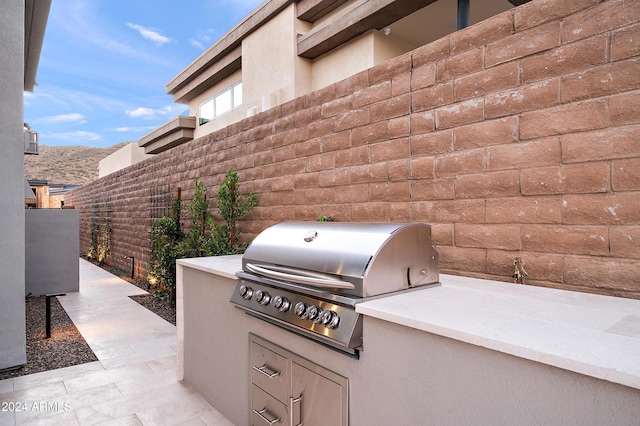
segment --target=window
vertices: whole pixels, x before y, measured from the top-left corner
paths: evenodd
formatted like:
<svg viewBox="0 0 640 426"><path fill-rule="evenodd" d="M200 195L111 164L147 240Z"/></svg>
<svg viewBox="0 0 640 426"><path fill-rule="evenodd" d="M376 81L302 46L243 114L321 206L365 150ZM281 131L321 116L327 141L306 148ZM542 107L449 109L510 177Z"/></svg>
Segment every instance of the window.
<svg viewBox="0 0 640 426"><path fill-rule="evenodd" d="M228 89L215 97L215 108L216 116L229 112L232 108L232 90Z"/></svg>
<svg viewBox="0 0 640 426"><path fill-rule="evenodd" d="M234 109L242 105L242 84L240 83L233 86L233 107Z"/></svg>
<svg viewBox="0 0 640 426"><path fill-rule="evenodd" d="M201 104L200 109L199 120L199 124L203 124L209 121L214 119L214 106L213 99Z"/></svg>
<svg viewBox="0 0 640 426"><path fill-rule="evenodd" d="M201 104L199 108L199 125L202 125L220 116L237 108L242 105L242 83L241 81L218 93L217 95Z"/></svg>

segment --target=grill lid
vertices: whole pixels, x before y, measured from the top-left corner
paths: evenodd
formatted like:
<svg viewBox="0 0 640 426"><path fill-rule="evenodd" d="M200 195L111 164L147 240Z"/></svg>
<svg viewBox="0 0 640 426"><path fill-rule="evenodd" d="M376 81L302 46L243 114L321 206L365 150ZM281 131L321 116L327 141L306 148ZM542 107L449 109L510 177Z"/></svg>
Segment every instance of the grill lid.
<svg viewBox="0 0 640 426"><path fill-rule="evenodd" d="M266 229L255 238L244 254L242 262L244 271L277 279L360 297L374 296L421 285L437 283L439 278L438 254L431 245L431 230L429 225L423 224L306 222L284 222Z"/></svg>

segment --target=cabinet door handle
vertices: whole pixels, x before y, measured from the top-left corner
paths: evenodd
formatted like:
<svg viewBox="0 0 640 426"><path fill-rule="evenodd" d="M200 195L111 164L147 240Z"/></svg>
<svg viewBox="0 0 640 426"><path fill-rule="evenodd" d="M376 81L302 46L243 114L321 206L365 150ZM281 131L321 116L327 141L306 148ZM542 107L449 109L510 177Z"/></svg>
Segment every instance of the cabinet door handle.
<svg viewBox="0 0 640 426"><path fill-rule="evenodd" d="M271 379L272 378L277 376L281 374L279 373L281 372L270 369L265 363L264 365L260 367L254 366L252 368L262 374Z"/></svg>
<svg viewBox="0 0 640 426"><path fill-rule="evenodd" d="M299 409L298 414L301 421L301 422L296 425L294 425L294 410L295 404L301 402L302 400L302 395L301 395L297 398L293 398L293 396L290 397L290 405L289 403L290 409L290 426L303 426L301 414L301 409Z"/></svg>
<svg viewBox="0 0 640 426"><path fill-rule="evenodd" d="M281 419L279 418L268 419L263 413L267 413L268 414L272 417L276 417L267 411L267 408L263 408L263 409L259 411L255 409L252 411L256 414L270 426L281 421Z"/></svg>

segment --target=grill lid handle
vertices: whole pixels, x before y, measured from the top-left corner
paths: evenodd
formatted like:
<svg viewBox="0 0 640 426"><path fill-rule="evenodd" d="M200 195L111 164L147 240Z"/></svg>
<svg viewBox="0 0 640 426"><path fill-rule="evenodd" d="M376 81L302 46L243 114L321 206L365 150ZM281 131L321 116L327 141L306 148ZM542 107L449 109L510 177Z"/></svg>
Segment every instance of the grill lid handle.
<svg viewBox="0 0 640 426"><path fill-rule="evenodd" d="M245 266L248 270L257 274L266 276L271 278L280 279L297 283L309 285L321 288L355 289L355 285L349 282L335 279L328 276L286 268L277 268L280 270L274 270L274 269L249 263L248 262Z"/></svg>

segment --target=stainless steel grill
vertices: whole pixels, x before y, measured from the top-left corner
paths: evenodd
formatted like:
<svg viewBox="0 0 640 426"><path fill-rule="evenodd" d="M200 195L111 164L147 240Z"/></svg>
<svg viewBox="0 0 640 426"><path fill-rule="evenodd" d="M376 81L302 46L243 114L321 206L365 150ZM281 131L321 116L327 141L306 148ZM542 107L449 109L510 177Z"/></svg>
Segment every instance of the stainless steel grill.
<svg viewBox="0 0 640 426"><path fill-rule="evenodd" d="M237 273L240 280L230 301L248 313L346 352L356 355L362 348L362 318L355 311L355 305L363 300L417 287L437 284L439 277L438 254L432 246L430 225L421 224L388 224L316 222L285 222L268 228L257 236L243 256L242 271Z"/></svg>

